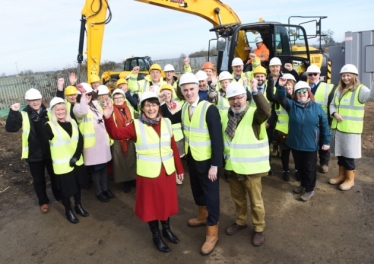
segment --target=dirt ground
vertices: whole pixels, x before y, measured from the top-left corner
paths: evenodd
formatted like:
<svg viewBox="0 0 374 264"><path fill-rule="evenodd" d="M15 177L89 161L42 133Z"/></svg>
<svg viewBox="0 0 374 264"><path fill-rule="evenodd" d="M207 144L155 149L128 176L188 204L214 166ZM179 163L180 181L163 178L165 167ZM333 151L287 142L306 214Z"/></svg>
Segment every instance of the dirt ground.
<svg viewBox="0 0 374 264"><path fill-rule="evenodd" d="M4 122L0 121L1 144L0 149L0 263L374 263L374 132L374 103L366 105L365 128L362 140L363 158L358 160L355 185L351 191L341 192L337 187L327 184L328 179L337 175L336 158L332 156L329 174L318 174L315 198L305 203L298 200L300 196L292 193L293 187L299 185L293 178L289 184L281 180L281 164L278 158L273 159L274 176L263 177L263 194L266 211L265 243L259 247L252 246L251 239L253 230L249 220L249 228L231 236L225 234L225 230L235 219L235 209L230 194L229 186L220 175L221 214L219 235L220 241L214 252L208 256L200 256L199 251L205 237L205 227L190 228L185 222L196 214L196 207L193 201L187 172L183 185L178 186L179 198L179 214L171 218L172 229L182 242L176 245L167 242L171 249L170 253L165 254L157 251L152 243L151 234L147 225L139 220L134 214L135 190L127 194L123 192L120 184L109 183L111 189L117 196L108 203L100 203L94 195L93 186L88 190L82 190L82 204L90 214L88 218L78 217L80 221L76 226L66 220L62 204L54 200L48 185L48 194L51 199L50 212L46 214L40 214L27 163L20 160L21 140L21 133L5 133Z"/></svg>

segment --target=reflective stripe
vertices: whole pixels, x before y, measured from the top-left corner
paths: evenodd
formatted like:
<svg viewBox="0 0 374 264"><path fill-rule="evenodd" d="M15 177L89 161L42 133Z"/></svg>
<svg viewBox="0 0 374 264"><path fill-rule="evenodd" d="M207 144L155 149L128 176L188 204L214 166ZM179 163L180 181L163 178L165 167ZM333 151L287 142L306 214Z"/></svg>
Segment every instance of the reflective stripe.
<svg viewBox="0 0 374 264"><path fill-rule="evenodd" d="M229 159L232 161L230 162L257 162L268 161L269 157L270 156L256 157L249 158L243 157L230 157L230 155L226 155L225 158L226 160Z"/></svg>
<svg viewBox="0 0 374 264"><path fill-rule="evenodd" d="M190 126L184 125L183 124L183 129L186 130L193 132L200 133L207 133L209 132L208 128L191 128Z"/></svg>
<svg viewBox="0 0 374 264"><path fill-rule="evenodd" d="M278 119L277 122L277 123L282 124L287 124L290 122L284 121L282 121Z"/></svg>
<svg viewBox="0 0 374 264"><path fill-rule="evenodd" d="M137 154L137 159L145 161L154 162L164 162L172 158L173 158L173 152L170 153L161 157L154 157L148 156Z"/></svg>
<svg viewBox="0 0 374 264"><path fill-rule="evenodd" d="M28 148L30 147L26 146L22 148L22 151L28 151L30 149Z"/></svg>
<svg viewBox="0 0 374 264"><path fill-rule="evenodd" d="M365 118L359 117L355 117L345 116L341 115L343 119L344 120L359 121L363 121L364 119Z"/></svg>
<svg viewBox="0 0 374 264"><path fill-rule="evenodd" d="M208 102L204 101L203 104L203 106L201 112L204 113L205 113L207 109L210 105ZM186 111L189 107L189 104L186 104L186 108L185 106L182 110L182 122L184 125L184 118ZM205 118L200 118L199 128L202 129L204 128L205 120ZM206 133L207 129L203 130L195 130L197 131L191 130L193 132L203 133ZM189 127L185 125L184 126L185 130L187 128L188 130L192 129L194 129Z"/></svg>
<svg viewBox="0 0 374 264"><path fill-rule="evenodd" d="M185 140L190 146L195 147L199 147L210 146L211 142L211 141L200 142L190 141L189 140L186 136Z"/></svg>
<svg viewBox="0 0 374 264"><path fill-rule="evenodd" d="M95 134L83 134L83 136L82 134L83 138L90 138L95 137Z"/></svg>
<svg viewBox="0 0 374 264"><path fill-rule="evenodd" d="M258 148L267 147L269 145L267 140L263 142L250 144L234 144L230 142L225 142L224 145L233 149L249 149Z"/></svg>
<svg viewBox="0 0 374 264"><path fill-rule="evenodd" d="M170 144L167 142L159 142L161 143L147 144L141 145L137 145L136 148L138 150L147 150L160 147L167 147L169 146L170 148Z"/></svg>
<svg viewBox="0 0 374 264"><path fill-rule="evenodd" d="M57 159L52 160L52 163L55 164L62 164L70 161L70 158L67 158L63 159L59 159L55 160Z"/></svg>

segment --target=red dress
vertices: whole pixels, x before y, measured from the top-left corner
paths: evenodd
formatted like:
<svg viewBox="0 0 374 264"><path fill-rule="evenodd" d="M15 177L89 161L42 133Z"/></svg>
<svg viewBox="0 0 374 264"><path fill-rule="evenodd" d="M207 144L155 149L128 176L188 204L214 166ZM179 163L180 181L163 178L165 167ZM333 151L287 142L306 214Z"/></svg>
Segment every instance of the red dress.
<svg viewBox="0 0 374 264"><path fill-rule="evenodd" d="M148 178L137 175L136 184L136 195L135 214L143 221L147 222L155 220L167 220L170 216L178 213L177 189L176 180L176 175L175 171L172 175L167 175L164 166L161 166L160 176L153 178ZM112 117L105 119L105 125L108 133L112 139L120 140L121 139L132 139L135 143L137 139L134 123L132 123L126 127L117 128L114 123ZM173 136L172 136L171 141L171 147L173 151L174 160L177 174L180 174L184 173L183 166L180 159L178 149ZM158 135L160 135L160 126L159 123L151 126L154 128Z"/></svg>

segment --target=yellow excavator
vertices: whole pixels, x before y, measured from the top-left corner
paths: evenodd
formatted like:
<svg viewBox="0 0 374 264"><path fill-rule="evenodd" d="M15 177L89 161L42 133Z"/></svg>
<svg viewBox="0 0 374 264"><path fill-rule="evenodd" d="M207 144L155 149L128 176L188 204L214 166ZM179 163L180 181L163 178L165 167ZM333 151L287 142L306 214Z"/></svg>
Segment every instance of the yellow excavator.
<svg viewBox="0 0 374 264"><path fill-rule="evenodd" d="M292 63L294 68L302 77L302 79L306 78L305 73L306 68L311 64L317 64L321 69L321 75L328 83L331 77L331 63L327 55L323 54L321 46L321 20L327 17L297 17L299 18L313 19L304 23L316 23L316 34L312 36L307 34L303 26L290 24L290 18L287 25L276 22L266 22L261 19L257 22L242 24L240 19L237 15L230 7L218 0L134 0L136 1L195 15L203 18L213 24L213 28L209 30L216 33L217 41L217 46L218 53L216 66L218 73L222 71L231 71L231 63L234 57L240 57L245 63L251 50L251 44L254 44L255 38L260 36L263 40L270 52L270 57L279 57L283 63ZM99 75L102 44L105 24L109 22L112 15L107 0L86 0L82 13L79 47L78 60L79 66L83 60L83 46L85 29L87 32L87 72L88 77L93 74ZM308 45L308 38L319 38L319 48L313 48ZM102 76L108 81L113 79L114 73ZM267 66L268 62L264 61L262 66Z"/></svg>

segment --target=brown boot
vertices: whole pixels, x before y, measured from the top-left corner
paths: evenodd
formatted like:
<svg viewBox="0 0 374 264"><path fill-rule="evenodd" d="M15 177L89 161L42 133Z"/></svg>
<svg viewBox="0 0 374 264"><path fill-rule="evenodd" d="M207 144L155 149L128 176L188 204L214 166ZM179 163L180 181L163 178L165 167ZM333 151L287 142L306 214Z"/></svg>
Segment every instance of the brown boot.
<svg viewBox="0 0 374 264"><path fill-rule="evenodd" d="M206 236L206 240L201 249L201 254L203 255L207 255L211 254L214 250L216 245L218 242L218 223L215 225L211 226L207 226Z"/></svg>
<svg viewBox="0 0 374 264"><path fill-rule="evenodd" d="M339 166L339 175L335 178L333 178L329 179L329 183L333 185L339 184L343 182L345 179L345 170L344 166Z"/></svg>
<svg viewBox="0 0 374 264"><path fill-rule="evenodd" d="M339 187L339 189L345 191L350 189L354 186L355 170L346 170L345 172L346 178L345 176L345 180Z"/></svg>
<svg viewBox="0 0 374 264"><path fill-rule="evenodd" d="M206 220L208 216L208 212L206 208L206 206L199 206L198 209L198 216L195 218L189 219L188 221L188 225L192 227L196 227L198 226L205 225L206 224Z"/></svg>

